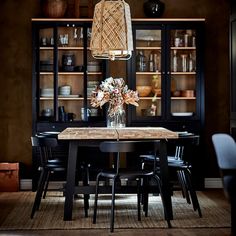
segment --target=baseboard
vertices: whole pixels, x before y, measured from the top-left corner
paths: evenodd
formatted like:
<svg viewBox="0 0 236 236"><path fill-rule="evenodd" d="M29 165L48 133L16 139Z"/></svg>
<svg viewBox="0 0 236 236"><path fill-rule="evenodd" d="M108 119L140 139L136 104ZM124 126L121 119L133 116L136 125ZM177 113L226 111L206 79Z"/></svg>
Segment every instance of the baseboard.
<svg viewBox="0 0 236 236"><path fill-rule="evenodd" d="M20 190L31 190L32 188L32 180L30 179L21 179L20 182ZM58 189L62 187L63 183L66 183L63 181L53 181L49 182L48 190L49 188L49 190Z"/></svg>
<svg viewBox="0 0 236 236"><path fill-rule="evenodd" d="M204 187L207 188L223 188L222 182L221 178L205 178L204 183Z"/></svg>
<svg viewBox="0 0 236 236"><path fill-rule="evenodd" d="M207 188L223 188L221 178L205 178L204 181L204 187ZM32 180L30 179L21 179L20 182L20 190L31 190L32 188ZM57 189L61 187L64 182L60 181L51 181L49 185L49 189ZM90 184L94 184L96 183L92 183Z"/></svg>

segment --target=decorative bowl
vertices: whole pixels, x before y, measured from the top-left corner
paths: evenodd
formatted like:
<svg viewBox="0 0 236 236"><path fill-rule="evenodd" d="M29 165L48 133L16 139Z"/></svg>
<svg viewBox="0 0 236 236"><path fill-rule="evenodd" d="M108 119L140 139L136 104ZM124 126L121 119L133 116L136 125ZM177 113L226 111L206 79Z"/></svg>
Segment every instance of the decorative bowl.
<svg viewBox="0 0 236 236"><path fill-rule="evenodd" d="M151 94L152 88L151 86L136 86L136 88L140 97L144 97L149 96L150 92Z"/></svg>

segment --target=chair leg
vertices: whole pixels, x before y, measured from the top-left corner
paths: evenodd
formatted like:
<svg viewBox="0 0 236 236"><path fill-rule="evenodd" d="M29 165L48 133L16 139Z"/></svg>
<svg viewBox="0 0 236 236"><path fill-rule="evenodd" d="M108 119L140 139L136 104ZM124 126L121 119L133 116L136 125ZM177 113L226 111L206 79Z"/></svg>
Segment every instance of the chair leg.
<svg viewBox="0 0 236 236"><path fill-rule="evenodd" d="M163 206L165 219L167 218L166 209L165 199L163 197L161 180L160 180L159 176L155 175L153 176L157 183L159 189L162 202ZM167 219L168 228L169 228L173 227L171 225L170 219Z"/></svg>
<svg viewBox="0 0 236 236"><path fill-rule="evenodd" d="M96 187L95 194L94 207L93 222L93 224L96 224L97 210L98 193L99 187L99 182L100 174L98 174L96 180Z"/></svg>
<svg viewBox="0 0 236 236"><path fill-rule="evenodd" d="M112 181L112 202L111 211L110 228L110 232L114 232L114 219L115 203L115 196L116 184L118 176L114 176L113 180Z"/></svg>
<svg viewBox="0 0 236 236"><path fill-rule="evenodd" d="M89 171L88 166L86 166L83 171L84 171L83 176L83 186L89 186ZM89 201L89 197L90 198L89 194L84 194L84 205L85 217L88 217Z"/></svg>
<svg viewBox="0 0 236 236"><path fill-rule="evenodd" d="M235 198L233 199L231 199L231 234L232 236L236 236L236 203Z"/></svg>
<svg viewBox="0 0 236 236"><path fill-rule="evenodd" d="M143 206L143 210L145 214L145 217L149 216L148 215L148 187L149 179L147 178L143 178L143 191L142 196Z"/></svg>
<svg viewBox="0 0 236 236"><path fill-rule="evenodd" d="M191 174L190 170L189 169L185 169L184 172L186 179L188 188L190 192L190 195L191 197L194 210L198 210L199 217L202 217L202 215L199 203L196 192L193 187L192 185Z"/></svg>
<svg viewBox="0 0 236 236"><path fill-rule="evenodd" d="M137 202L138 216L138 221L141 221L141 190L140 192L141 184L141 180L139 177L137 180Z"/></svg>
<svg viewBox="0 0 236 236"><path fill-rule="evenodd" d="M43 195L43 199L45 199L48 188L50 175L50 171L48 171L45 183L44 191Z"/></svg>
<svg viewBox="0 0 236 236"><path fill-rule="evenodd" d="M181 170L177 170L177 174L179 182L181 186L182 194L183 192L183 197L186 198L187 203L190 204L191 204L191 203L188 191L186 179L183 171Z"/></svg>
<svg viewBox="0 0 236 236"><path fill-rule="evenodd" d="M44 168L41 172L38 185L37 191L36 193L34 202L31 213L31 219L33 219L34 215L36 210L38 210L41 202L42 194L43 193L45 180L46 180L47 172Z"/></svg>

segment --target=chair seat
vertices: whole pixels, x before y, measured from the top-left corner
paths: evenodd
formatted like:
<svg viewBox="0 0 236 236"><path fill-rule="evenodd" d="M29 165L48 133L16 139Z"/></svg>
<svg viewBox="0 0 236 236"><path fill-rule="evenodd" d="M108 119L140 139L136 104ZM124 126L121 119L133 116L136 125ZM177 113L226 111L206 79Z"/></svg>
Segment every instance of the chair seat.
<svg viewBox="0 0 236 236"><path fill-rule="evenodd" d="M120 179L131 179L142 178L146 176L151 176L153 175L153 171L141 170L130 170L124 171L126 170L120 170L119 174L117 175L116 171L113 169L107 169L109 170L104 170L99 173L100 176L103 177L110 178L114 178L115 176L119 176Z"/></svg>
<svg viewBox="0 0 236 236"><path fill-rule="evenodd" d="M177 166L175 167L179 166L177 167L183 166L181 167L187 166L185 167L189 166L183 161L184 160L178 159L174 156L169 156L167 157L168 161L168 165L171 166ZM140 156L143 160L145 162L151 162L151 164L154 160L154 156L152 155L140 155ZM156 160L157 166L159 165L160 161L159 157L156 157Z"/></svg>

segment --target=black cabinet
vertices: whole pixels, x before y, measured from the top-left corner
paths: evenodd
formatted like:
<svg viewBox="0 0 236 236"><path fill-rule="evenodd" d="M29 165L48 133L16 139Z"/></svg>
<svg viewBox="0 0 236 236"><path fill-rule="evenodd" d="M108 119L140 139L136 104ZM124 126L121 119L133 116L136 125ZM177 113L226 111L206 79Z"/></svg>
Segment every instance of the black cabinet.
<svg viewBox="0 0 236 236"><path fill-rule="evenodd" d="M62 20L32 19L33 29L33 89L32 93L33 97L33 133L41 131L49 131L51 130L60 131L69 126L104 125L105 121L105 117L103 111L90 106L90 96L92 91L106 76L106 62L95 60L91 55L89 48L91 33L91 20L86 21L78 20Z"/></svg>
<svg viewBox="0 0 236 236"><path fill-rule="evenodd" d="M127 126L162 126L180 131L185 130L200 133L204 126L204 80L203 76L204 24L204 19L133 19L132 23L133 27L134 50L132 58L127 63L127 82L130 89L138 90L140 98L138 107L127 106ZM103 110L92 108L90 104L91 91L103 80L109 76L109 62L92 58L89 48L90 41L92 20L70 19L33 19L33 88L32 92L33 98L33 132L54 130L59 131L69 126L106 126L106 114ZM118 78L120 71L115 72Z"/></svg>
<svg viewBox="0 0 236 236"><path fill-rule="evenodd" d="M203 66L203 49L204 27L204 19L185 19L172 21L163 19L161 20L133 20L133 33L135 50L131 59L128 63L128 70L129 86L134 89L138 90L140 98L139 107L131 107L128 119L128 125L134 126L139 125L147 125L162 126L180 131L186 130L194 132L200 133L204 125L204 89Z"/></svg>

